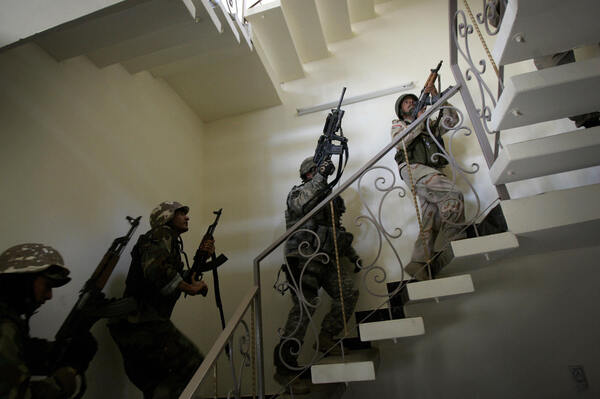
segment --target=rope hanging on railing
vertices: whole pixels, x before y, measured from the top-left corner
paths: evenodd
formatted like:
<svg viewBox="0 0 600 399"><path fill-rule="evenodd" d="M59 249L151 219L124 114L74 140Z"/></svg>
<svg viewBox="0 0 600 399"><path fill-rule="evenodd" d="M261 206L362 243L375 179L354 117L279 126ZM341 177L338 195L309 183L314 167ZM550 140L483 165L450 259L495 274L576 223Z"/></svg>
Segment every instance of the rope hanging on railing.
<svg viewBox="0 0 600 399"><path fill-rule="evenodd" d="M341 276L341 271L340 267L338 247L336 234L335 221L335 212L334 210L333 199L330 203L331 216L332 220L333 235L335 255L337 268L338 280L340 299L342 310L343 321L344 327L344 336L348 336L345 307L342 287Z"/></svg>
<svg viewBox="0 0 600 399"><path fill-rule="evenodd" d="M213 368L214 386L214 398L217 399L218 399L218 377L217 366L217 362L215 362Z"/></svg>
<svg viewBox="0 0 600 399"><path fill-rule="evenodd" d="M479 28L475 18L468 4L467 0L463 0L465 7L473 25L483 46L489 60L497 76L500 81L502 80L500 72L496 64L491 55L491 53L487 45ZM484 15L484 19L488 16Z"/></svg>
<svg viewBox="0 0 600 399"><path fill-rule="evenodd" d="M426 242L425 234L422 222L421 213L419 209L414 181L411 166L408 158L408 154L406 146L405 139L402 142L406 165L408 171L412 197L414 206L416 211L416 216L419 227L419 234L424 250L426 258L426 265L430 280L432 279L431 266L430 268L431 259L428 246Z"/></svg>
<svg viewBox="0 0 600 399"><path fill-rule="evenodd" d="M256 382L257 378L256 373L256 344L255 321L255 306L256 302L253 301L251 307L251 358L252 380L252 398L255 399L257 390L256 387Z"/></svg>

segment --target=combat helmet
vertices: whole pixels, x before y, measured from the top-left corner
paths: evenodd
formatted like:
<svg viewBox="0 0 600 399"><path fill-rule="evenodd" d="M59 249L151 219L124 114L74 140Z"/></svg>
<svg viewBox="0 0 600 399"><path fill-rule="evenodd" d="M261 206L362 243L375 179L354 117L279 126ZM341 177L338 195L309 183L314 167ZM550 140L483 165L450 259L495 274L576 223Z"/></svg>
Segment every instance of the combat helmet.
<svg viewBox="0 0 600 399"><path fill-rule="evenodd" d="M172 220L174 215L177 210L182 210L186 215L189 211L189 207L185 206L180 203L176 201L165 201L167 202L162 202L156 207L152 211L150 215L150 225L152 229L166 224Z"/></svg>
<svg viewBox="0 0 600 399"><path fill-rule="evenodd" d="M416 103L419 99L416 95L411 93L408 93L403 95L398 98L395 104L395 111L398 118L402 119L402 114L401 105L405 98L409 97L413 98Z"/></svg>
<svg viewBox="0 0 600 399"><path fill-rule="evenodd" d="M312 169L317 167L316 163L313 161L313 157L312 156L304 159L301 164L299 171L300 176L302 180L304 180L307 173L309 173Z"/></svg>
<svg viewBox="0 0 600 399"><path fill-rule="evenodd" d="M71 280L67 275L71 272L65 267L63 258L57 250L47 245L36 243L26 243L13 246L9 248L0 254L0 276L5 275L27 274L40 273L51 281L54 287L59 287L65 285Z"/></svg>

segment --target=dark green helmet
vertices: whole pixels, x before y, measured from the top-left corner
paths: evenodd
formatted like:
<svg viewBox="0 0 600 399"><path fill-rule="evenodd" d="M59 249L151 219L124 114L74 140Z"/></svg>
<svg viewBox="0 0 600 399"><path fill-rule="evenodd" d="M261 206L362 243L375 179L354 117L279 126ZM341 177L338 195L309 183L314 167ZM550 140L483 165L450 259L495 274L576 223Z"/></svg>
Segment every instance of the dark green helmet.
<svg viewBox="0 0 600 399"><path fill-rule="evenodd" d="M313 156L305 158L301 164L299 171L300 177L304 180L307 173L308 173L313 169L317 167L316 163L313 160Z"/></svg>

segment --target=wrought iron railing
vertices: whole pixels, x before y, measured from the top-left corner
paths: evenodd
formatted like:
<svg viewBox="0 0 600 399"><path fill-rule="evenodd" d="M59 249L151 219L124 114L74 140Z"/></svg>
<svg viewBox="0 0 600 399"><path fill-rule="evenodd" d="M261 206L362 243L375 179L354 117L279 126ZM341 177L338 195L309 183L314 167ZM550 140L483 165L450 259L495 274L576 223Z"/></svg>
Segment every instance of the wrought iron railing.
<svg viewBox="0 0 600 399"><path fill-rule="evenodd" d="M254 313L256 309L257 298L259 298L259 290L257 286L253 286L240 303L225 327L209 351L201 365L192 377L179 398L183 399L221 397L240 399L242 394L242 384L245 369L249 369L252 374L252 387L253 397L255 397L256 388L255 383L257 379L255 373L256 368L255 337ZM222 354L227 357L227 379L230 385L224 394L218 387L220 377L217 367L217 361ZM243 320L250 309L249 322ZM235 338L236 330L240 332L237 342Z"/></svg>
<svg viewBox="0 0 600 399"><path fill-rule="evenodd" d="M483 10L474 17L467 2L464 2L466 10L458 9L458 0L449 0L450 54L451 69L456 82L462 86L461 95L488 167L492 166L498 155L501 144L501 132L489 130L488 123L491 119L491 114L502 91L503 83L503 71L502 66L495 71L498 82L497 96L486 82L486 75L488 62L484 57L476 62L471 49L469 40L476 32L479 37L491 64L495 67L485 40L478 25L483 25L489 38L497 34L498 30L490 28L488 16L495 10L491 0L483 0ZM475 80L480 106L476 106L475 100L468 88L467 81ZM496 186L500 199L504 200L509 199L509 194L504 184ZM459 64L459 53L466 66L463 72ZM489 134L494 136L494 150L490 145L488 138Z"/></svg>

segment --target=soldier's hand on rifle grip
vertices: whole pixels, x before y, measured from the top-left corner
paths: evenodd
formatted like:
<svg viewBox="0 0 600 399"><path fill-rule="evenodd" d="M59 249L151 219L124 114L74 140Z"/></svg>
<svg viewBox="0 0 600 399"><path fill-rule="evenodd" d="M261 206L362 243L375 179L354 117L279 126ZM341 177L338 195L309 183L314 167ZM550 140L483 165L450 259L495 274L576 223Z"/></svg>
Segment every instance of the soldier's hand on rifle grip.
<svg viewBox="0 0 600 399"><path fill-rule="evenodd" d="M335 169L335 167L331 161L332 160L326 160L322 162L322 163L319 167L319 172L321 175L326 177L334 173Z"/></svg>
<svg viewBox="0 0 600 399"><path fill-rule="evenodd" d="M430 84L432 85L429 85L424 88L424 92L429 94L433 97L437 96L438 94L438 92L434 84Z"/></svg>
<svg viewBox="0 0 600 399"><path fill-rule="evenodd" d="M210 256L215 253L215 244L214 246L215 240L212 238L206 238L201 242L200 246L200 250L206 253Z"/></svg>
<svg viewBox="0 0 600 399"><path fill-rule="evenodd" d="M208 288L207 284L203 281L196 280L196 272L192 276L191 283L188 283L182 280L179 284L179 289L185 293L193 296L199 293L206 297L208 292Z"/></svg>

